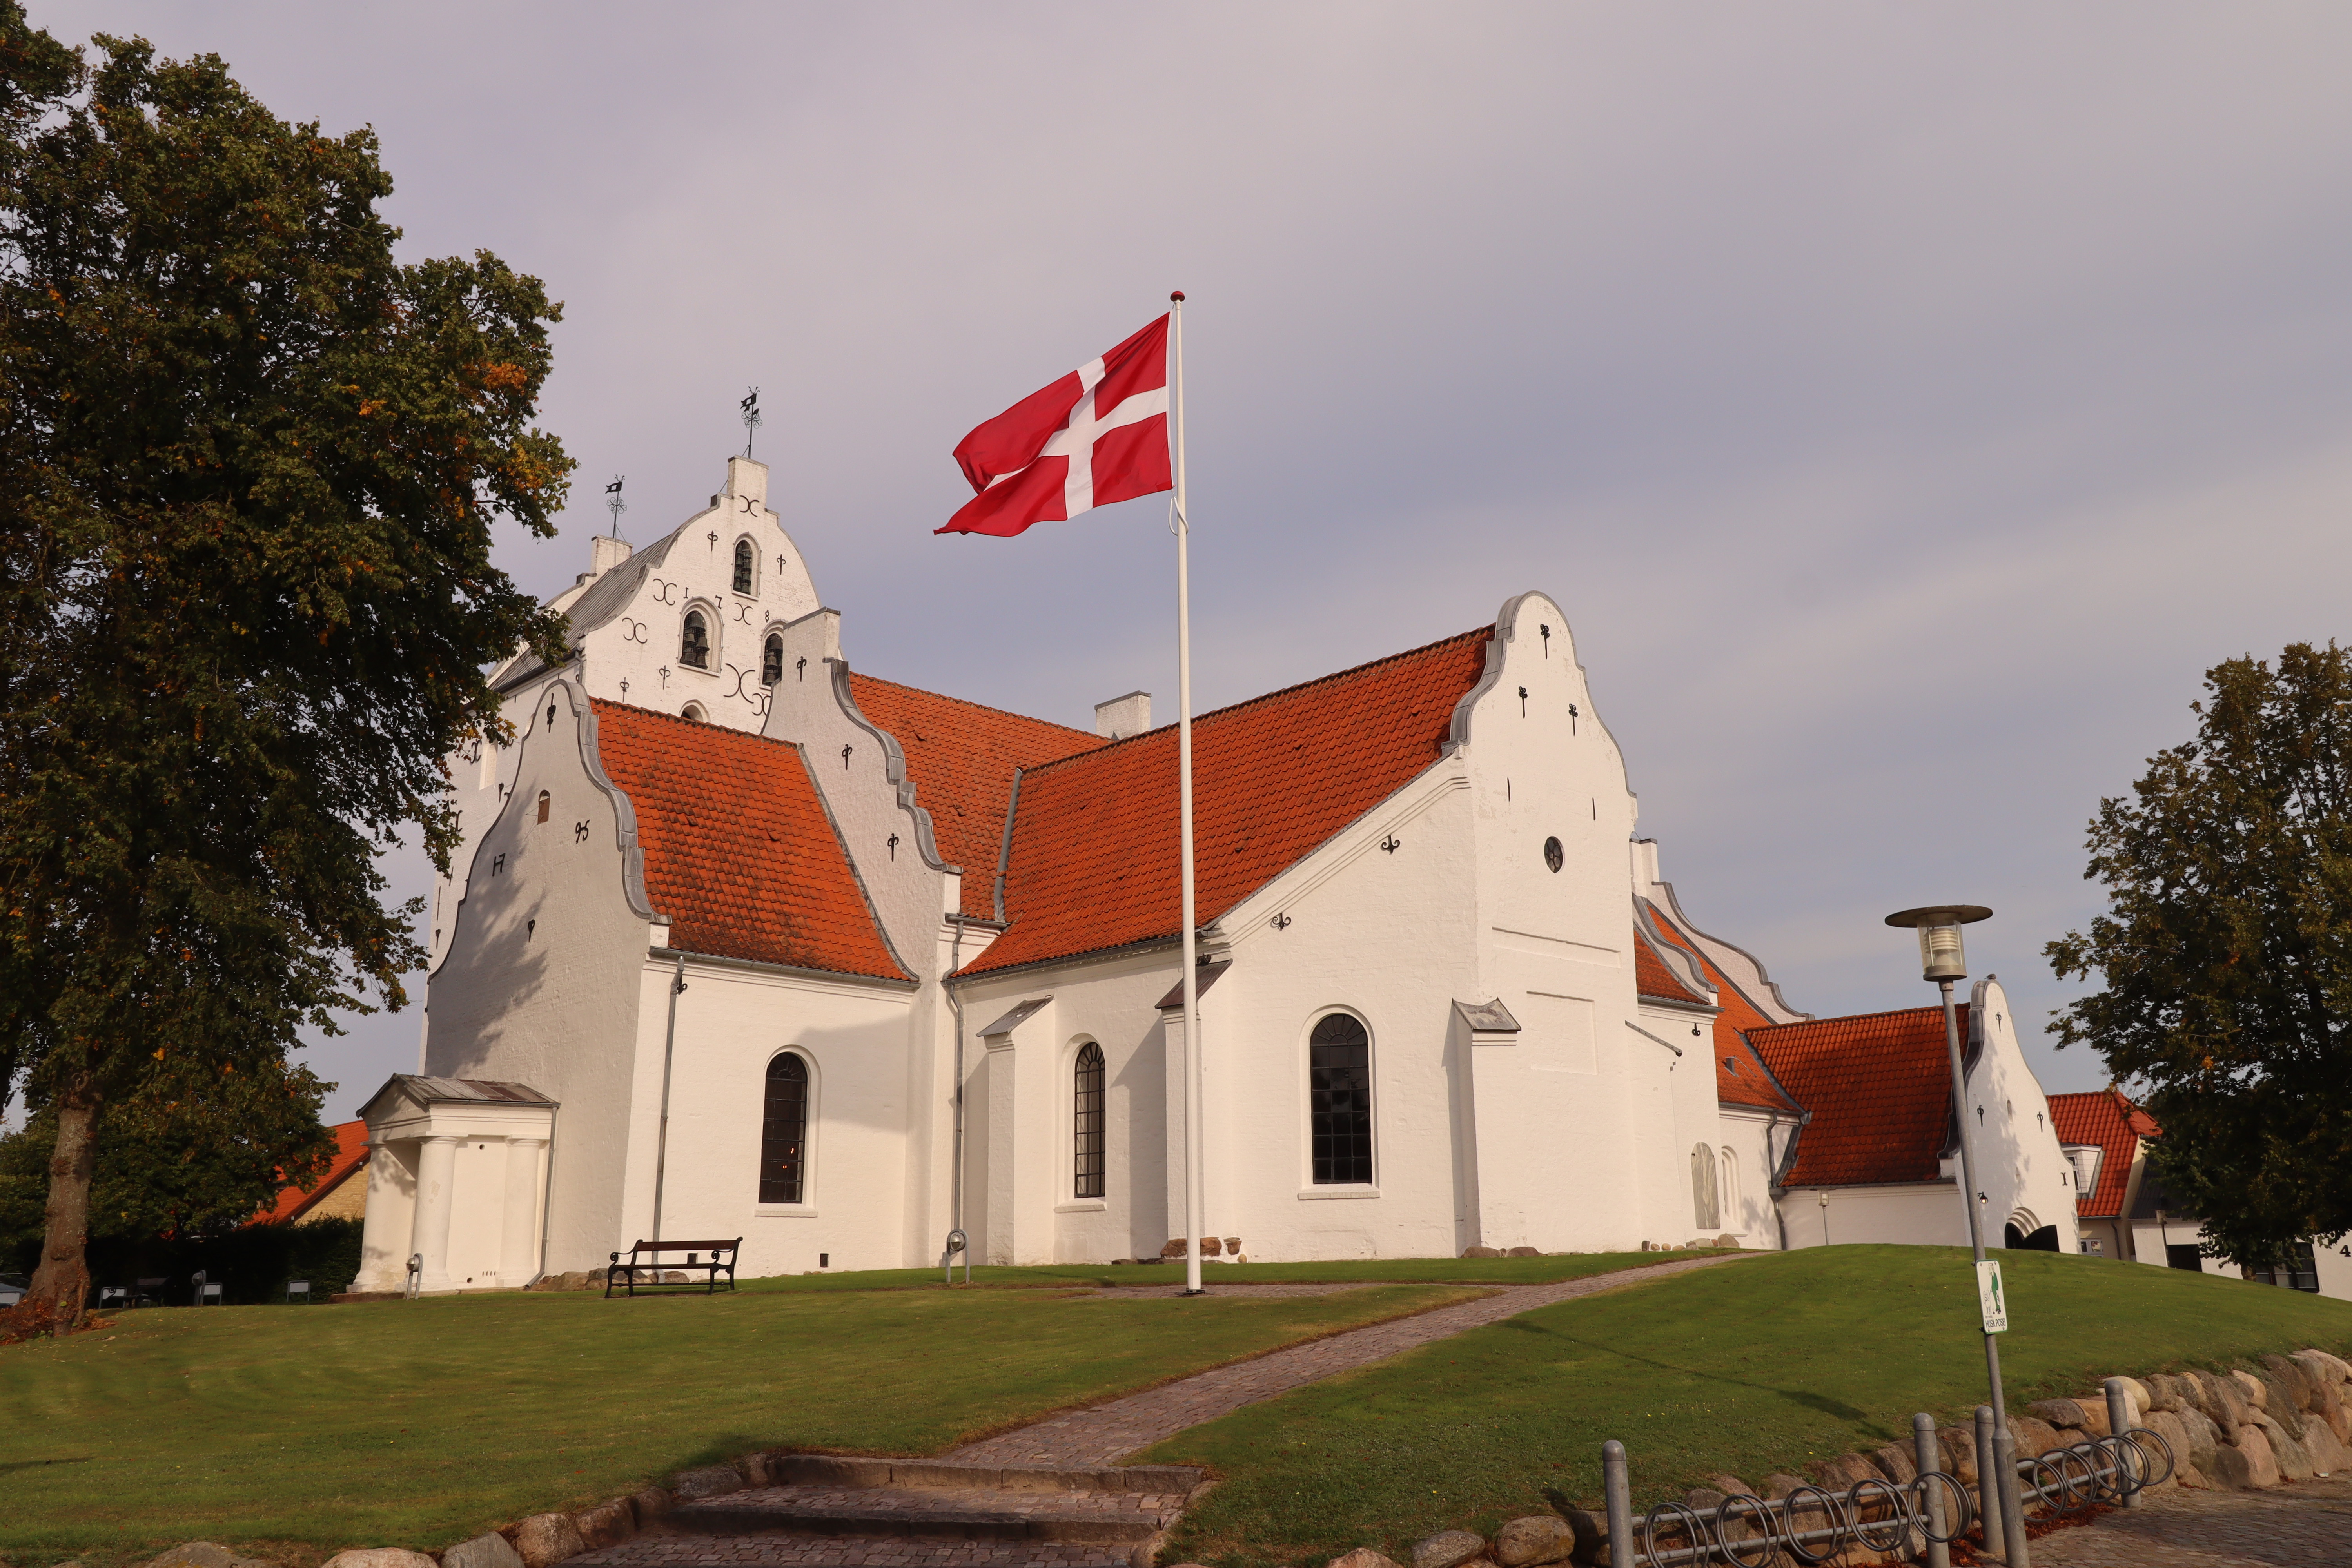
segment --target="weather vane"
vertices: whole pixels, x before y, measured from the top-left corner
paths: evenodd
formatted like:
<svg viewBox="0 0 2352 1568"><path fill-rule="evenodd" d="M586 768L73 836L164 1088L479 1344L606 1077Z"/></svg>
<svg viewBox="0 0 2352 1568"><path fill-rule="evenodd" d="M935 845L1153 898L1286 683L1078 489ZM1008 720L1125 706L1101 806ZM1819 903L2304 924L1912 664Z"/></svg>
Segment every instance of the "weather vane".
<svg viewBox="0 0 2352 1568"><path fill-rule="evenodd" d="M763 421L758 405L759 390L755 385L749 388L740 405L740 416L747 431L746 456L747 459L751 456L753 437Z"/></svg>
<svg viewBox="0 0 2352 1568"><path fill-rule="evenodd" d="M613 538L617 539L620 516L628 509L622 493L625 482L625 476L617 476L604 487L605 505L612 517Z"/></svg>

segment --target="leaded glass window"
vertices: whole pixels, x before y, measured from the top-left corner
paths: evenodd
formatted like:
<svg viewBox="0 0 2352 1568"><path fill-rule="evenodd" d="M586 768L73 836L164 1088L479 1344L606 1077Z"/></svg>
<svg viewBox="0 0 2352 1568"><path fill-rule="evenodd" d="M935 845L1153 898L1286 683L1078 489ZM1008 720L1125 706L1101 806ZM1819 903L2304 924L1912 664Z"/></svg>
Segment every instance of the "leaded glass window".
<svg viewBox="0 0 2352 1568"><path fill-rule="evenodd" d="M1089 1042L1079 1049L1075 1063L1074 1197L1098 1198L1105 1196L1106 1144L1105 1140L1105 1060L1099 1046Z"/></svg>
<svg viewBox="0 0 2352 1568"><path fill-rule="evenodd" d="M754 554L751 542L746 539L737 541L734 548L732 586L735 593L750 595L753 591Z"/></svg>
<svg viewBox="0 0 2352 1568"><path fill-rule="evenodd" d="M787 1052L771 1061L766 1075L759 1192L760 1203L794 1205L803 1202L808 1089L808 1072L805 1061L797 1054Z"/></svg>
<svg viewBox="0 0 2352 1568"><path fill-rule="evenodd" d="M1310 1036L1310 1121L1312 1178L1316 1184L1369 1184L1373 1181L1371 1099L1368 1036L1361 1022L1346 1014L1332 1014L1318 1021Z"/></svg>
<svg viewBox="0 0 2352 1568"><path fill-rule="evenodd" d="M707 625L702 613L698 610L688 612L684 620L679 658L681 663L693 668L705 669L709 668L709 645Z"/></svg>
<svg viewBox="0 0 2352 1568"><path fill-rule="evenodd" d="M783 666L783 645L780 635L771 635L765 640L763 651L761 679L764 685L772 686L779 682Z"/></svg>

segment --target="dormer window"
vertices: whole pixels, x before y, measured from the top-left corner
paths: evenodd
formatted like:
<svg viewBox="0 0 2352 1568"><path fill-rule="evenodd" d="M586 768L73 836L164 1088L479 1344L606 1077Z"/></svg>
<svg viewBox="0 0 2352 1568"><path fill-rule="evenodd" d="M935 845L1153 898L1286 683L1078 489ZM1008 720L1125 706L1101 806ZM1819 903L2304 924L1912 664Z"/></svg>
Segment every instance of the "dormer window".
<svg viewBox="0 0 2352 1568"><path fill-rule="evenodd" d="M761 679L763 685L772 686L779 683L783 664L783 644L780 635L771 634L765 640L763 651Z"/></svg>
<svg viewBox="0 0 2352 1568"><path fill-rule="evenodd" d="M708 669L709 658L709 642L707 624L701 611L688 611L684 619L679 657L681 664L699 669Z"/></svg>
<svg viewBox="0 0 2352 1568"><path fill-rule="evenodd" d="M734 593L747 595L753 593L755 558L752 543L749 539L740 539L734 545L732 585Z"/></svg>

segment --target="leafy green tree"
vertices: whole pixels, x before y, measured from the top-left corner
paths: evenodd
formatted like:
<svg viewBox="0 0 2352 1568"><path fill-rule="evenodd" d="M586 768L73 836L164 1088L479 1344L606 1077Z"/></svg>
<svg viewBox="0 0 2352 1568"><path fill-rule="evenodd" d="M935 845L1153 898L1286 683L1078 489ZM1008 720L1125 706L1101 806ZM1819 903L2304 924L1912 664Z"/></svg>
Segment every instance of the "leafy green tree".
<svg viewBox="0 0 2352 1568"><path fill-rule="evenodd" d="M305 1066L289 1060L263 1077L239 1073L156 1075L131 1098L109 1105L95 1160L89 1200L89 1237L107 1239L192 1238L232 1230L274 1203L283 1187L313 1183L331 1162L334 1139L317 1116L325 1088ZM52 1106L33 1116L25 1129L0 1138L0 1255L19 1254L44 1238L48 1170L58 1133L58 1110Z"/></svg>
<svg viewBox="0 0 2352 1568"><path fill-rule="evenodd" d="M392 189L367 130L334 136L275 119L212 56L163 62L144 41L97 37L94 64L30 28L16 0L0 1L0 1066L55 1122L41 1255L28 1304L66 1330L84 1310L92 1182L108 1109L205 1074L281 1080L303 1025L332 1032L331 1010L404 1002L399 976L421 962L410 907L385 909L374 857L413 822L443 868L455 838L440 762L465 736L499 730L484 668L522 645L559 656L560 625L488 563L494 515L548 534L572 464L532 420L560 307L491 255L402 264L377 205Z"/></svg>
<svg viewBox="0 0 2352 1568"><path fill-rule="evenodd" d="M2137 1088L2163 1131L2150 1152L2173 1197L2203 1219L2215 1253L2244 1266L2277 1265L2300 1238L2332 1243L2352 1227L2352 651L2293 644L2273 666L2247 656L2209 669L2196 738L2153 757L2131 800L2105 799L2090 826L2088 878L2106 885L2109 912L2044 950L2061 979L2102 978L2104 987L2055 1014L2052 1028L2062 1046L2086 1044L2103 1055L2113 1076Z"/></svg>

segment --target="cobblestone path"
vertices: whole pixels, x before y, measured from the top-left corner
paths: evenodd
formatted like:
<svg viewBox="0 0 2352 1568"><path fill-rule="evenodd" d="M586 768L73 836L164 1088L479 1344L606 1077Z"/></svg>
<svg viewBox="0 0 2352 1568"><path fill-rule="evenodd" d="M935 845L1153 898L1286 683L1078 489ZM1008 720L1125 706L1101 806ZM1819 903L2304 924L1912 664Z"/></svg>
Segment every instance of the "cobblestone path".
<svg viewBox="0 0 2352 1568"><path fill-rule="evenodd" d="M2032 1543L2034 1568L2352 1568L2352 1477L2336 1476L2252 1493L2172 1489L2148 1494L2144 1507L2105 1514L2089 1527L2056 1531Z"/></svg>
<svg viewBox="0 0 2352 1568"><path fill-rule="evenodd" d="M1435 1341L1554 1303L1759 1254L1732 1254L1718 1258L1688 1259L1539 1286L1503 1288L1491 1296L1339 1334L1208 1372L1118 1400L1053 1416L952 1451L942 1458L971 1463L1058 1467L1106 1466L1165 1437L1254 1403Z"/></svg>

